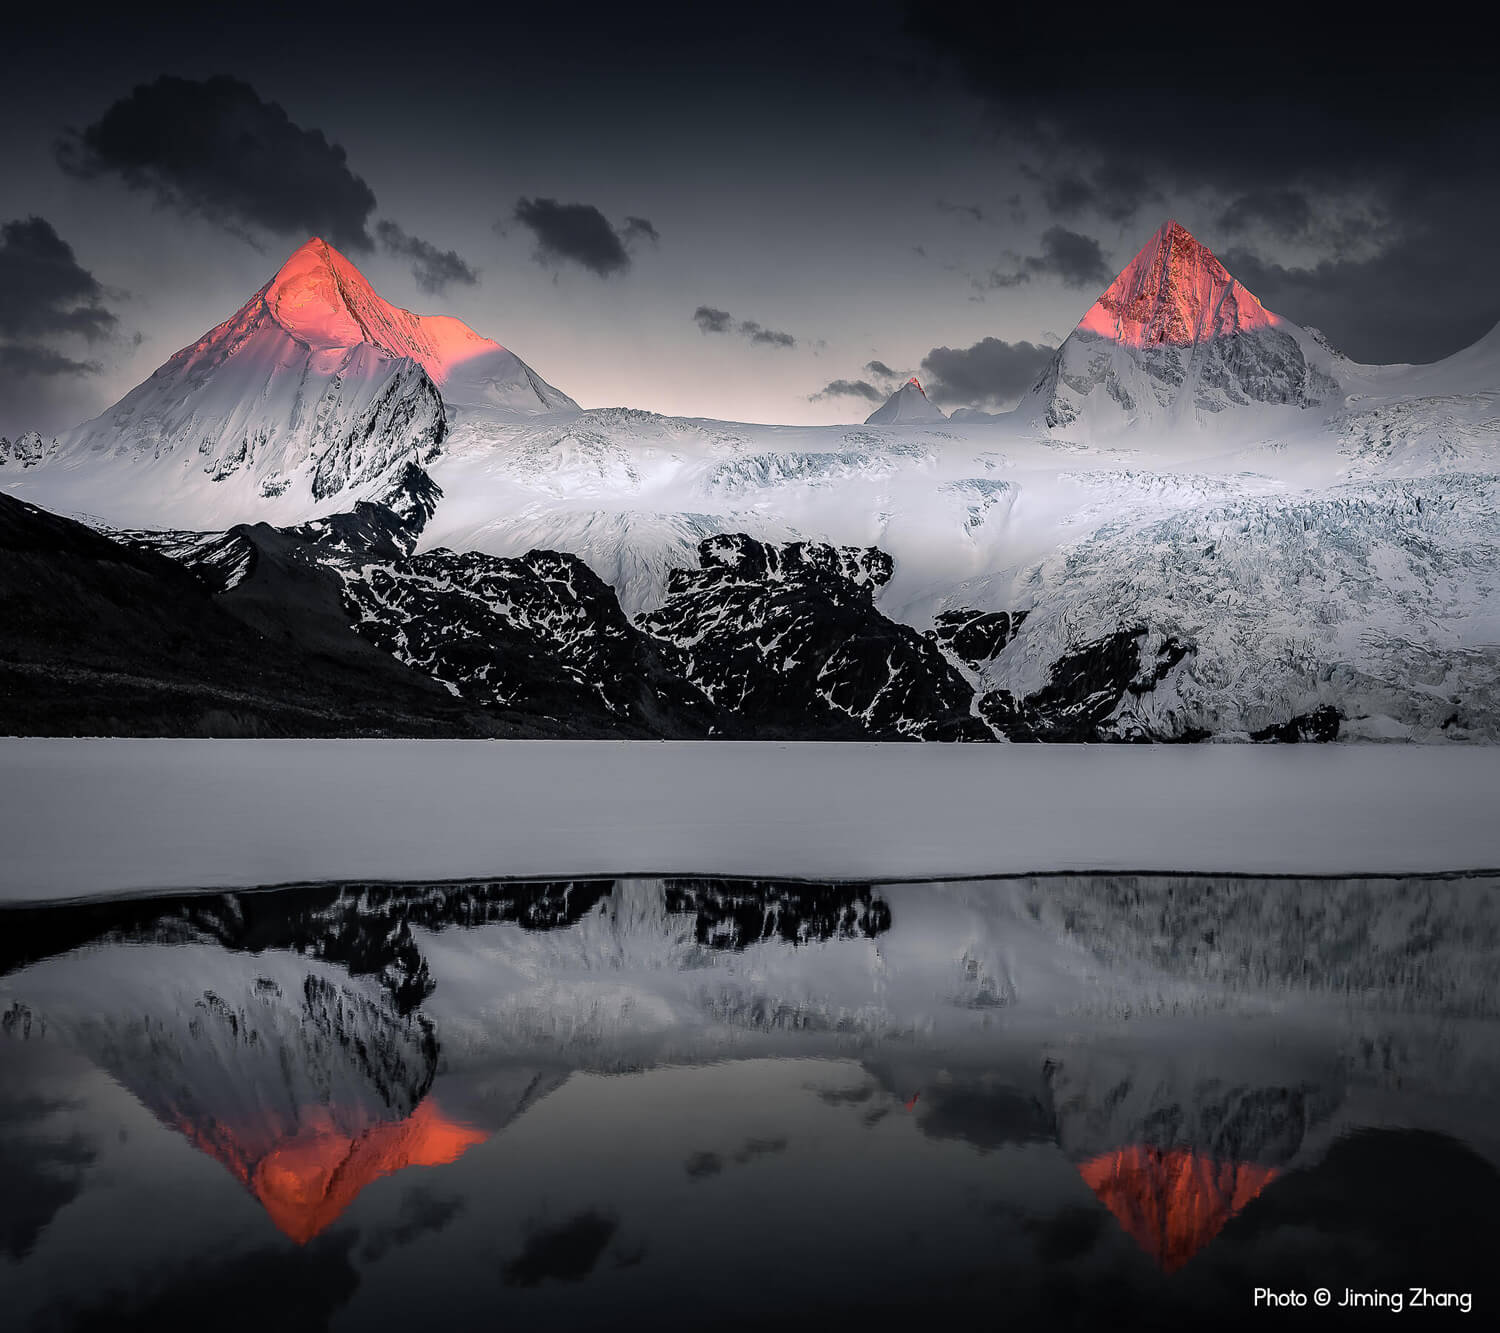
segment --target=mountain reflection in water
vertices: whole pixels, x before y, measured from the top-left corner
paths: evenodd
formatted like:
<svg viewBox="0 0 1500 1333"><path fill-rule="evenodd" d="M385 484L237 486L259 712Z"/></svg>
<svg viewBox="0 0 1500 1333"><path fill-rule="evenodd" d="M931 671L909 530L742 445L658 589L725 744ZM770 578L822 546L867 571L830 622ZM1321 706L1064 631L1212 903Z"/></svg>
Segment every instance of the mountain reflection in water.
<svg viewBox="0 0 1500 1333"><path fill-rule="evenodd" d="M1016 1320L1150 1315L1159 1325L1241 1317L1247 1281L1466 1283L1482 1288L1499 1154L1494 1089L1500 1085L1500 920L1492 884L1481 880L1293 881L1061 877L952 885L830 885L697 879L337 886L4 910L0 952L0 1299L25 1329L173 1321L213 1277L251 1325L270 1270L330 1284L307 1305L352 1328L402 1327L439 1313L454 1326L491 1327L502 1314L568 1327L683 1324L729 1283L747 1322L857 1315L868 1325L984 1309L999 1289ZM413 1294L440 1283L441 1311ZM1378 1173L1390 1198L1363 1194Z"/></svg>
<svg viewBox="0 0 1500 1333"><path fill-rule="evenodd" d="M1188 1149L1163 1150L1138 1144L1080 1163L1079 1174L1140 1246L1166 1273L1175 1272L1216 1236L1228 1220L1255 1198L1278 1174L1277 1168L1248 1163L1221 1162Z"/></svg>

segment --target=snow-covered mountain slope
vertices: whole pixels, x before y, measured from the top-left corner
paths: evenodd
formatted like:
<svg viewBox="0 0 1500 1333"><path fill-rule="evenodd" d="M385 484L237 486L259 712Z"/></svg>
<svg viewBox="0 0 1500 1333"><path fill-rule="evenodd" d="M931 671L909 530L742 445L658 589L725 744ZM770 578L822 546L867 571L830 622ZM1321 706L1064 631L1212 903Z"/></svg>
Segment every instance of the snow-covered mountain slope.
<svg viewBox="0 0 1500 1333"><path fill-rule="evenodd" d="M916 422L933 422L947 420L946 414L928 399L917 378L913 376L891 395L885 403L866 418L866 425L892 425Z"/></svg>
<svg viewBox="0 0 1500 1333"><path fill-rule="evenodd" d="M272 279L233 316L178 353L105 413L68 434L36 478L38 496L65 496L67 508L141 526L201 527L275 515L290 522L411 462L429 462L441 449L452 416L461 410L507 416L576 410L576 403L543 381L511 352L448 316L417 316L381 300L352 263L316 237L295 251Z"/></svg>

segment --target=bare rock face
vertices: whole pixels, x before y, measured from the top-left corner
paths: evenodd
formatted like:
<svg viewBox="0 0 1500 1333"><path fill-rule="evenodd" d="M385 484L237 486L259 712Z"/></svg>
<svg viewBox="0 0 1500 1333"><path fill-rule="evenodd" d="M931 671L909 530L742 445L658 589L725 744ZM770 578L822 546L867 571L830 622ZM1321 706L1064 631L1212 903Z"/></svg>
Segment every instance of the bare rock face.
<svg viewBox="0 0 1500 1333"><path fill-rule="evenodd" d="M910 627L888 620L874 605L874 592L892 576L891 557L875 548L836 547L820 543L766 544L738 534L706 539L699 547L700 569L673 571L663 607L639 619L643 629L677 649L682 672L717 704L735 713L755 735L765 737L984 740L992 735L972 712L972 690L934 644Z"/></svg>
<svg viewBox="0 0 1500 1333"><path fill-rule="evenodd" d="M23 469L35 466L55 452L58 446L56 440L45 441L39 432L32 430L19 435L14 441L0 436L0 468L9 464Z"/></svg>

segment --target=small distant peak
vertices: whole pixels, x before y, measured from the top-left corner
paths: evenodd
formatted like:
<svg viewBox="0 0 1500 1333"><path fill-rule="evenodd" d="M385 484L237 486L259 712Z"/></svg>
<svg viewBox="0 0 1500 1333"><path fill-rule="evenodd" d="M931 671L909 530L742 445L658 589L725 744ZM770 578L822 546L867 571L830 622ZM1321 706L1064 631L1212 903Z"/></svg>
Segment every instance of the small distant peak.
<svg viewBox="0 0 1500 1333"><path fill-rule="evenodd" d="M886 403L866 418L866 424L879 424L947 420L946 414L929 400L917 377L912 376L900 385L890 396Z"/></svg>

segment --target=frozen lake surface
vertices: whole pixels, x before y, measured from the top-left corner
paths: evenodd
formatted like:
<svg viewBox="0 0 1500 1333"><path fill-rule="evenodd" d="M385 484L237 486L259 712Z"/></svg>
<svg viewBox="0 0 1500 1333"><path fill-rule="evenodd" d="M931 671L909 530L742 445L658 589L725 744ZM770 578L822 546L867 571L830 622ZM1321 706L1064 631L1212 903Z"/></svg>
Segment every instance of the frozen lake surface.
<svg viewBox="0 0 1500 1333"><path fill-rule="evenodd" d="M1051 747L671 742L104 740L6 739L0 750L0 899L25 901L184 888L221 888L317 881L701 874L876 881L1068 871L1143 871L1303 875L1440 873L1500 868L1500 749L1403 746Z"/></svg>

